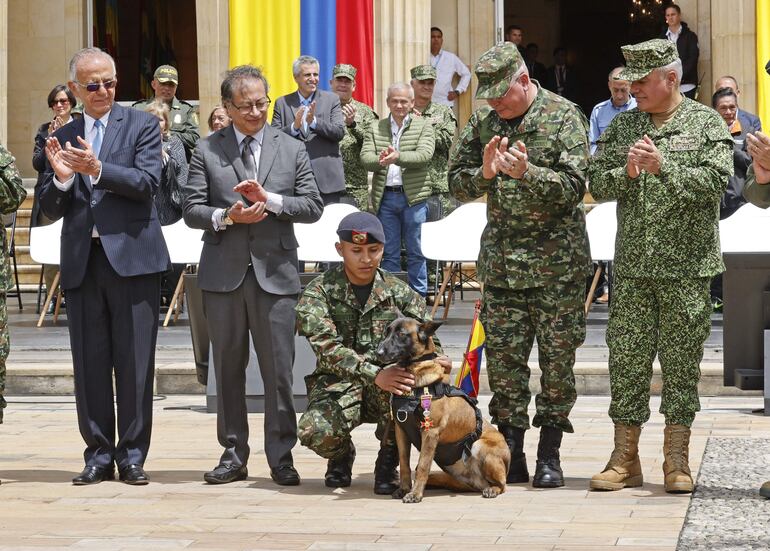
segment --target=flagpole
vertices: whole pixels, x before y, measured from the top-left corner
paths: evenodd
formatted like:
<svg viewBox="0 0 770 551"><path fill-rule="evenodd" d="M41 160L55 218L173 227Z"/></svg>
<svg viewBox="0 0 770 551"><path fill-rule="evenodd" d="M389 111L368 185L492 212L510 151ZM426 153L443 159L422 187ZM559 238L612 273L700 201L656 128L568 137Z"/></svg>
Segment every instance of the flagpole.
<svg viewBox="0 0 770 551"><path fill-rule="evenodd" d="M480 307L481 303L480 299L477 299L474 308L474 316L471 324L471 328L468 340L465 351L463 355L463 361L461 365L460 372L457 377L456 384L459 384L463 375L465 371L465 366L469 365L468 360L468 355L470 351L470 347L472 343L475 326L480 312Z"/></svg>

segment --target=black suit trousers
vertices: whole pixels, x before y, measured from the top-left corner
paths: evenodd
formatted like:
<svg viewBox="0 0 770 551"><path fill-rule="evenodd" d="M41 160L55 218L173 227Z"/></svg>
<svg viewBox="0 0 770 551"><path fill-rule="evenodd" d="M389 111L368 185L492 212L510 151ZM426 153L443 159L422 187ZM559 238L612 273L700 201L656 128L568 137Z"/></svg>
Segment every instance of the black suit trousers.
<svg viewBox="0 0 770 551"><path fill-rule="evenodd" d="M114 271L101 246L95 240L91 247L85 277L79 287L66 289L68 322L73 360L77 412L80 432L87 446L84 455L86 465L106 466L115 461L120 469L131 464L143 465L148 452L151 434L155 351L159 317L160 274L150 274L124 278ZM117 402L117 445L115 441L115 415L113 389L113 367Z"/></svg>

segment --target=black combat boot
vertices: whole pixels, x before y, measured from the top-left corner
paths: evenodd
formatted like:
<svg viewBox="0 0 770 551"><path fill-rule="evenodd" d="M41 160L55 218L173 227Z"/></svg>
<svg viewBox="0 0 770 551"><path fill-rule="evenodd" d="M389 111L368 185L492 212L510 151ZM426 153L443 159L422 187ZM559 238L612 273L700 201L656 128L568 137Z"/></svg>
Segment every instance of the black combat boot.
<svg viewBox="0 0 770 551"><path fill-rule="evenodd" d="M327 470L325 474L325 486L332 488L350 487L351 483L352 473L352 468L356 454L355 448L351 440L347 445L347 450L334 459L329 459L327 465Z"/></svg>
<svg viewBox="0 0 770 551"><path fill-rule="evenodd" d="M526 458L523 448L525 429L502 424L497 427L503 435L509 447L511 455L511 461L506 480L507 483L525 483L529 481L529 475L527 467Z"/></svg>
<svg viewBox="0 0 770 551"><path fill-rule="evenodd" d="M378 495L390 495L398 489L400 485L399 477L397 468L399 463L398 451L395 439L395 426L392 420L386 422L378 425L375 435L380 441L380 449L375 463L374 478L374 493Z"/></svg>
<svg viewBox="0 0 770 551"><path fill-rule="evenodd" d="M559 450L562 440L563 430L554 427L542 426L538 448L538 456L536 464L536 471L533 479L532 486L540 488L554 488L564 486L564 482L563 473L560 464L560 459Z"/></svg>

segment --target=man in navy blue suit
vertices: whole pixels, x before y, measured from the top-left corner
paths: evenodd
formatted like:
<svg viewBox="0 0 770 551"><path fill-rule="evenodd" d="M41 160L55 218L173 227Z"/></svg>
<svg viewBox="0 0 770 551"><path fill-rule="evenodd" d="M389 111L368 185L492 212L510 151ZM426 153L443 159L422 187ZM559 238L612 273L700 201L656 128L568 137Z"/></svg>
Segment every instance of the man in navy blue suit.
<svg viewBox="0 0 770 551"><path fill-rule="evenodd" d="M79 429L86 444L84 470L72 480L78 486L113 479L116 463L121 482L138 485L149 483L143 467L150 443L155 350L159 313L160 274L171 266L153 202L161 174L161 139L157 119L146 112L125 108L114 102L117 80L114 59L95 47L77 51L71 60L69 88L84 104L84 117L52 134L45 145L49 165L40 195L41 208L50 219L64 218L61 239L61 285L66 294ZM113 402L113 369L117 396L117 444L115 438L116 419Z"/></svg>
<svg viewBox="0 0 770 551"><path fill-rule="evenodd" d="M739 109L737 116L741 126L746 133L754 133L762 130L761 122L758 116L743 109ZM729 75L725 75L716 80L714 87L714 92L723 88L730 88L734 91L737 98L740 99L741 92L737 81L735 77Z"/></svg>

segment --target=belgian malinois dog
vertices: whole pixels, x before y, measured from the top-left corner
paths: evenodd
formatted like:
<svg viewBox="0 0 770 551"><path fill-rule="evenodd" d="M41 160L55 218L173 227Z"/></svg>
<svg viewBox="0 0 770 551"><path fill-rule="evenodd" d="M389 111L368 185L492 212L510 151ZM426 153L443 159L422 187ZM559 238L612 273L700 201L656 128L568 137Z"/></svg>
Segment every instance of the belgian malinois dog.
<svg viewBox="0 0 770 551"><path fill-rule="evenodd" d="M507 474L510 462L510 451L502 434L482 417L473 399L448 384L449 376L441 365L435 361L436 353L433 336L441 323L430 321L422 323L407 317L399 317L391 323L377 351L380 361L386 364L396 363L413 374L415 383L411 396L393 396L391 402L396 428L396 437L399 454L400 487L392 496L408 504L421 502L426 485L458 491L481 491L483 497L494 498L505 491ZM410 456L411 444L413 440L420 451L414 484L411 479ZM444 473L429 473L434 458ZM407 419L407 411L411 408L411 418ZM440 457L452 464L442 464Z"/></svg>

